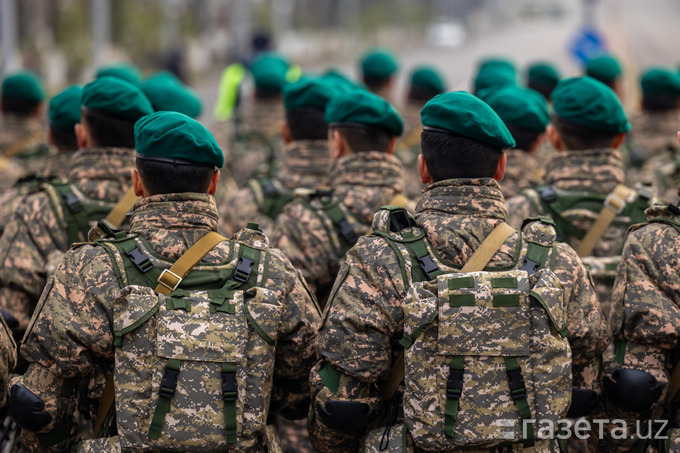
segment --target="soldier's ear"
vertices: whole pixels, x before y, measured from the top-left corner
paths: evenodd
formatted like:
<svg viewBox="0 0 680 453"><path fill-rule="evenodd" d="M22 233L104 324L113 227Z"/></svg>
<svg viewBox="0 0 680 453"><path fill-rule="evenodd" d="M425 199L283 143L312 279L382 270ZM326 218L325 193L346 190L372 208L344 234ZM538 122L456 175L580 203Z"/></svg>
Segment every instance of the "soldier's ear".
<svg viewBox="0 0 680 453"><path fill-rule="evenodd" d="M418 169L422 184L431 184L433 181L428 168L425 159L421 153L418 157Z"/></svg>
<svg viewBox="0 0 680 453"><path fill-rule="evenodd" d="M284 122L281 126L281 131L283 139L286 144L293 142L293 139L288 124Z"/></svg>
<svg viewBox="0 0 680 453"><path fill-rule="evenodd" d="M396 136L392 136L391 140L390 141L386 150L386 153L391 155L392 153L393 155L396 146L397 138Z"/></svg>
<svg viewBox="0 0 680 453"><path fill-rule="evenodd" d="M495 180L499 182L503 180L504 175L507 161L507 156L505 152L506 151L502 151L499 159L494 177Z"/></svg>
<svg viewBox="0 0 680 453"><path fill-rule="evenodd" d="M556 150L564 150L565 148L560 136L557 130L553 125L549 124L546 130L547 135L550 142Z"/></svg>
<svg viewBox="0 0 680 453"><path fill-rule="evenodd" d="M140 174L136 168L132 168L131 171L131 177L134 191L136 196L141 197L145 197L145 192Z"/></svg>
<svg viewBox="0 0 680 453"><path fill-rule="evenodd" d="M336 160L346 154L345 149L347 145L339 131L335 129L329 129L329 151L331 159Z"/></svg>
<svg viewBox="0 0 680 453"><path fill-rule="evenodd" d="M89 148L90 143L89 136L86 129L82 123L78 123L74 125L78 148L83 149Z"/></svg>
<svg viewBox="0 0 680 453"><path fill-rule="evenodd" d="M529 150L526 151L530 154L533 154L538 148L545 139L546 141L547 132L544 132L538 136L532 144Z"/></svg>
<svg viewBox="0 0 680 453"><path fill-rule="evenodd" d="M220 177L220 172L219 170L215 170L212 176L211 183L208 189L207 193L214 196L216 192L218 185Z"/></svg>
<svg viewBox="0 0 680 453"><path fill-rule="evenodd" d="M626 133L620 133L615 136L615 137L612 143L612 148L614 149L618 149L623 143L625 139L626 135Z"/></svg>

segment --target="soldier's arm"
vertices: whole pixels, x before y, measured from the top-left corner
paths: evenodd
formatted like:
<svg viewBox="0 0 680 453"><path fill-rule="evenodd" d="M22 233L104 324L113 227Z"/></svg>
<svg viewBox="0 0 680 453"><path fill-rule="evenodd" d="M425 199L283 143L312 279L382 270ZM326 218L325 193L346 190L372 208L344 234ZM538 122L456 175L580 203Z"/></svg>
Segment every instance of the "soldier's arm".
<svg viewBox="0 0 680 453"><path fill-rule="evenodd" d="M73 413L77 401L76 388L88 387L85 397L95 401L100 397L104 386L105 378L93 379L93 369L103 375L112 370L114 353L110 308L120 289L108 254L99 247L86 245L67 252L55 275L49 281L40 299L32 323L27 331L21 351L29 366L25 374L12 380L9 396L10 412L26 434L21 442L30 449L51 445L50 451L63 451L72 440L78 428L73 425Z"/></svg>
<svg viewBox="0 0 680 453"><path fill-rule="evenodd" d="M378 393L378 385L388 374L393 362L395 347L403 330L403 315L401 311L401 302L405 296L400 268L394 253L381 239L374 237L363 237L349 252L335 282L317 341L317 349L321 360L313 369L310 377L312 386L312 415L309 421L310 437L315 448L320 451L356 451L360 437L382 415L383 405Z"/></svg>

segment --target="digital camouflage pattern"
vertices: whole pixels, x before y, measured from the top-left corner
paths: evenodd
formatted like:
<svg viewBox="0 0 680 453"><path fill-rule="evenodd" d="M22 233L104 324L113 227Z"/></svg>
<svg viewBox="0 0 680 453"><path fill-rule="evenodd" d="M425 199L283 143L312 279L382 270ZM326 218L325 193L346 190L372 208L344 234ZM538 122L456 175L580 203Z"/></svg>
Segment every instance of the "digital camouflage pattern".
<svg viewBox="0 0 680 453"><path fill-rule="evenodd" d="M114 314L114 305L128 291L142 291L140 287L125 288L125 282L118 280L112 257L103 246L85 244L68 251L42 296L37 313L21 347L22 354L30 363L27 373L15 379L44 400L47 410L54 418L45 431L50 431L71 417L76 403L91 416L95 416L107 376L114 368L114 331L118 321ZM304 398L309 392L307 377L314 360L314 337L319 324L318 307L297 272L279 251L271 249L267 275L259 286L267 290L280 305L281 319L276 329L277 341L270 411L276 411ZM208 194L191 194L152 195L139 201L132 215L130 231L143 237L153 251L152 264L168 267L205 234L216 229L218 217L214 198ZM201 266L230 271L236 267L235 243L226 241L220 243L203 258ZM255 230L244 230L235 236L235 240L260 249L268 245L266 237ZM260 398L268 399L263 392L241 393L250 383L244 383L239 392L239 405ZM117 368L117 378L127 379L125 370ZM264 441L262 433L254 450L261 450ZM52 448L52 451L65 451L66 442ZM258 422L254 419L239 421L253 426ZM67 379L78 384L69 392ZM234 444L238 451L249 451L244 445ZM250 334L239 343L248 350L245 342L252 338ZM242 383L245 378L241 369L238 376ZM194 423L188 426L198 429L198 424ZM252 316L261 320L258 312ZM154 377L155 382L161 378L159 374ZM146 356L135 360L149 360ZM124 386L132 383L117 382Z"/></svg>
<svg viewBox="0 0 680 453"><path fill-rule="evenodd" d="M301 197L288 204L277 219L272 240L273 246L280 248L302 274L312 290L322 300L332 284L340 265L342 257L336 251L340 246L340 240L331 221L321 209L321 201L317 198ZM357 235L366 234L369 230L373 215L381 206L389 203L392 198L403 190L402 173L403 168L398 158L385 152L372 151L349 154L333 162L329 177L329 185L332 192L332 199L338 202L349 224Z"/></svg>
<svg viewBox="0 0 680 453"><path fill-rule="evenodd" d="M0 156L6 157L10 161L0 160L0 172L3 176L0 187L4 188L13 186L18 179L24 176L37 173L44 164L44 159L52 152L46 143L45 128L39 118L21 116L4 112L0 118Z"/></svg>
<svg viewBox="0 0 680 453"><path fill-rule="evenodd" d="M668 112L642 112L631 120L632 128L624 147L625 152L623 157L626 161L626 181L632 187L637 184L641 184L652 189L661 201L669 203L674 203L678 201L677 189L680 184L680 149L677 138L678 124L680 124L680 111L675 110Z"/></svg>
<svg viewBox="0 0 680 453"><path fill-rule="evenodd" d="M408 282L404 281L398 255L382 237L364 236L349 252L339 273L324 313L324 321L317 340L317 347L321 360L314 368L310 377L313 387L313 404L321 404L329 398L365 402L374 411L376 420L380 418L382 405L376 389L387 376L396 358L404 350L399 344L404 332L404 312L401 305L407 298ZM455 179L440 182L427 186L417 207L416 221L425 231L434 257L445 272L460 269L490 232L501 222L507 219L505 203L498 183L490 179ZM569 343L572 351L573 387L598 390L599 357L609 341L609 329L587 271L571 248L558 242L547 258L556 276L564 286ZM332 431L315 417L310 426L310 436L318 451L355 451L358 447L359 437ZM489 268L506 269L517 265L518 234L512 234L491 260ZM337 393L333 394L322 383L319 371L327 363L341 372ZM528 240L540 241L550 238L546 230ZM375 218L375 229L384 229L385 219Z"/></svg>
<svg viewBox="0 0 680 453"><path fill-rule="evenodd" d="M26 328L49 274L53 271L62 255L69 247L67 234L61 207L48 192L41 191L25 196L11 216L0 239L0 309L9 313L17 319L21 330ZM70 180L80 191L74 193L79 197L96 200L113 208L131 186L130 171L134 166L134 150L123 148L95 148L79 151L71 156Z"/></svg>
<svg viewBox="0 0 680 453"><path fill-rule="evenodd" d="M610 374L620 366L644 371L654 376L659 384L666 386L653 410L668 399L669 377L677 360L676 351L680 337L680 271L680 233L672 225L657 222L635 226L627 236L623 250L621 263L617 270L612 300L611 321L613 336L612 346L604 354L604 374ZM604 400L604 417L612 419L620 418L635 426L635 420L645 420L649 415L625 412L613 406L610 401ZM630 451L635 439L616 439L608 436L597 447L603 451ZM677 222L680 218L673 215L662 205L656 205L646 211L649 218L662 218ZM627 342L622 366L615 362L613 346L622 341ZM670 426L678 426L679 416L676 405L674 413L665 413L655 419L670 419Z"/></svg>
<svg viewBox="0 0 680 453"><path fill-rule="evenodd" d="M330 160L327 140L300 140L287 144L280 162L280 168L274 177L267 178L281 192L291 192L298 188L312 189L326 185L330 166ZM222 235L230 236L240 229L246 226L249 221L257 222L264 233L268 236L273 232L274 220L263 212L263 207L266 202L267 194L263 193L262 188L256 181L250 180L247 187L224 195L218 205L221 219L217 229ZM249 186L256 183L255 187Z"/></svg>
<svg viewBox="0 0 680 453"><path fill-rule="evenodd" d="M12 333L1 315L0 317L0 407L5 405L10 374L16 365L17 357L17 346L12 335Z"/></svg>
<svg viewBox="0 0 680 453"><path fill-rule="evenodd" d="M530 154L523 150L517 149L505 149L507 159L504 176L500 184L504 197L508 200L519 192L532 186L540 183L544 174L545 170L540 164L537 158L534 154Z"/></svg>

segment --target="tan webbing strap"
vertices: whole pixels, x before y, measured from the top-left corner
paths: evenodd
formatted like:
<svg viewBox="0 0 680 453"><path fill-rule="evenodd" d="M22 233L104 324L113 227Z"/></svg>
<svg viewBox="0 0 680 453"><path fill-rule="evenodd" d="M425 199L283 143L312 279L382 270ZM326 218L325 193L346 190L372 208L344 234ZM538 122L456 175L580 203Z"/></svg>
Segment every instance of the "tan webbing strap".
<svg viewBox="0 0 680 453"><path fill-rule="evenodd" d="M515 230L504 222L496 227L485 239L477 250L473 254L461 270L461 272L475 272L483 270L494 255L505 241ZM404 353L403 350L395 361L388 375L380 389L380 396L385 401L389 401L394 395L404 377L405 368Z"/></svg>
<svg viewBox="0 0 680 453"><path fill-rule="evenodd" d="M405 207L412 201L401 193L396 193L393 197L388 204L394 206L403 207Z"/></svg>
<svg viewBox="0 0 680 453"><path fill-rule="evenodd" d="M636 192L620 183L606 198L603 207L594 223L581 241L576 250L579 257L590 256L593 250L615 217L623 211L629 198Z"/></svg>
<svg viewBox="0 0 680 453"><path fill-rule="evenodd" d="M115 393L113 372L108 376L103 393L99 401L99 407L93 433L95 438L97 438L102 427L103 423L113 404L115 399Z"/></svg>
<svg viewBox="0 0 680 453"><path fill-rule="evenodd" d="M123 197L108 214L105 219L115 228L119 228L124 221L127 214L133 207L138 198L132 186L125 194Z"/></svg>
<svg viewBox="0 0 680 453"><path fill-rule="evenodd" d="M182 280L199 261L216 245L227 239L215 232L209 232L198 241L188 250L168 269L165 268L158 279L159 282L155 289L156 292L166 295L168 295L175 290Z"/></svg>

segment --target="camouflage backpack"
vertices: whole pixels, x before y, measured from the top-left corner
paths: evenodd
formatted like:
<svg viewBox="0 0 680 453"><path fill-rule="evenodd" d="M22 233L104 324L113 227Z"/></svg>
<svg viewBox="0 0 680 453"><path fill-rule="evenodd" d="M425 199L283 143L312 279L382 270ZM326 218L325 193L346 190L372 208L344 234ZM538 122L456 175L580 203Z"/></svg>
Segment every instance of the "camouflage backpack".
<svg viewBox="0 0 680 453"><path fill-rule="evenodd" d="M175 275L176 267L155 254L143 238L117 231L113 238L98 241L110 254L123 290L113 306L115 361L114 377L116 426L122 449L140 451L243 451L263 443L273 442L272 432L266 426L270 395L272 391L276 341L282 308L274 293L261 285L267 278L269 251L254 240L249 244L233 241L230 256L219 264L198 263L186 276ZM227 239L209 232L217 238L217 242ZM190 254L192 247L177 263Z"/></svg>
<svg viewBox="0 0 680 453"><path fill-rule="evenodd" d="M473 272L447 267L436 261L423 231L404 210L387 206L375 216L373 234L383 237L395 251L401 262L404 280L409 286L408 297L403 301L404 323L403 345L405 362L403 407L406 426L415 446L430 451L446 451L456 448L485 448L518 444L528 448L542 437L533 429L535 420L551 420L557 427L557 420L565 416L570 405L572 388L571 360L563 286L551 269L554 257L548 263L548 257L555 244L555 232L549 218L531 222L519 236L515 265L501 269L485 268L487 262L513 230L506 225L507 231L496 229L479 248L467 267L484 268Z"/></svg>

